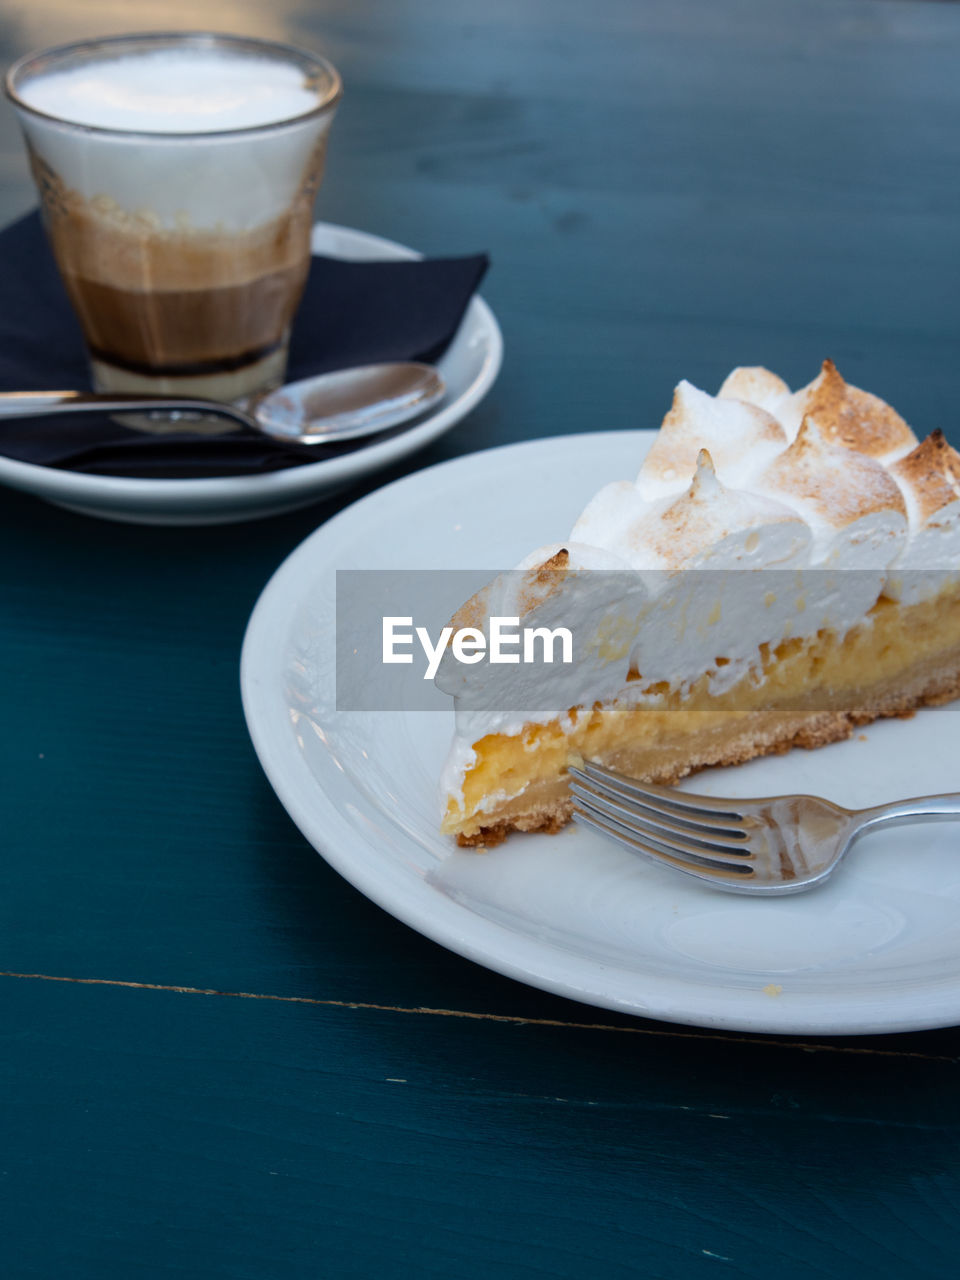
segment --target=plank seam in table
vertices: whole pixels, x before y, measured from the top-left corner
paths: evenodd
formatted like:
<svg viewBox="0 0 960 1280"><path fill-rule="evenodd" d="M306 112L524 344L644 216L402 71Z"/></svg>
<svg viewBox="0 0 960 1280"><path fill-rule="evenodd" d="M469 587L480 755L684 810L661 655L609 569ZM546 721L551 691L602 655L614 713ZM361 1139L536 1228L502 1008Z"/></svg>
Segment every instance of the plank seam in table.
<svg viewBox="0 0 960 1280"><path fill-rule="evenodd" d="M575 1030L616 1032L666 1039L694 1039L743 1044L743 1037L718 1033L706 1035L698 1032L667 1028L617 1026L612 1024L578 1022L475 1011L433 1008L424 1006L405 1006L302 996L224 990L97 977L82 977L10 971L0 971L0 978L110 987L274 1002L369 1011L444 1017ZM798 1048L810 1052L922 1060L955 1064L958 1060L953 1056L815 1042L778 1040L751 1036L750 1043L785 1049Z"/></svg>

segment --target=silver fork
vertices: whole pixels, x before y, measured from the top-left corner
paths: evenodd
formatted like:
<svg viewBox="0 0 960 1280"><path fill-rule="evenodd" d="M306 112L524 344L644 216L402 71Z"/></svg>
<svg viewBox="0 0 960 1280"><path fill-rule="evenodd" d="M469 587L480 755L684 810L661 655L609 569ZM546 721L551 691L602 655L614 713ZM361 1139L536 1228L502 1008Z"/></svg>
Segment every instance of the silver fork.
<svg viewBox="0 0 960 1280"><path fill-rule="evenodd" d="M587 762L581 767L569 767L570 787L575 799L574 818L624 847L723 890L743 894L772 896L804 892L826 881L856 839L868 831L895 824L960 817L960 793L906 799L866 810L848 810L821 798L799 795L733 800L693 794L633 780L604 767Z"/></svg>

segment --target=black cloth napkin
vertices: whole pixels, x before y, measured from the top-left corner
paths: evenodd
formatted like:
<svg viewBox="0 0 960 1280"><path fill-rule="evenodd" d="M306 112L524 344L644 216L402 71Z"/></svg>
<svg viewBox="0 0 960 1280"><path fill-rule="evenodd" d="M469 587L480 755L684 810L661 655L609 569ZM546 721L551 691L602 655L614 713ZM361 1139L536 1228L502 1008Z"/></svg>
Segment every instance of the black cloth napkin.
<svg viewBox="0 0 960 1280"><path fill-rule="evenodd" d="M436 361L453 339L466 308L490 264L484 254L464 258L358 262L315 256L294 326L287 377L289 381L332 370L385 361ZM215 436L145 434L122 426L106 414L0 421L0 452L10 458L69 470L146 478L207 477L273 471L352 451L368 441L322 446L300 446L275 442L243 427ZM86 389L90 386L86 352L79 332L36 211L0 232L0 391Z"/></svg>

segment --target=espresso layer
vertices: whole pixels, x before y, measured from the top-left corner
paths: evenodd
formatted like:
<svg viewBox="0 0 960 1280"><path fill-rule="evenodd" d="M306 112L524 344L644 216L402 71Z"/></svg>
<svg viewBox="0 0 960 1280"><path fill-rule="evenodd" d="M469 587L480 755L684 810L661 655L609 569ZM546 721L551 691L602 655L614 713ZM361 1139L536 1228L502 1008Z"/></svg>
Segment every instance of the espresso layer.
<svg viewBox="0 0 960 1280"><path fill-rule="evenodd" d="M71 273L63 273L67 291L83 327L91 352L102 360L137 372L182 375L238 368L262 358L281 343L289 327L305 283L308 266L305 262L238 284L206 289L141 291L123 290Z"/></svg>

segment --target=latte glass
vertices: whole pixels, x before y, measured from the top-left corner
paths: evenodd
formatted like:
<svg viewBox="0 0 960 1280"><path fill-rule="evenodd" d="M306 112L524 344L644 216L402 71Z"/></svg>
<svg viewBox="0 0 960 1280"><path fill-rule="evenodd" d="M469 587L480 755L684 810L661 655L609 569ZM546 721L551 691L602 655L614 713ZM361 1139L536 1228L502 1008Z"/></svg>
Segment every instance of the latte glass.
<svg viewBox="0 0 960 1280"><path fill-rule="evenodd" d="M293 47L256 39L201 32L118 36L28 54L8 71L4 86L20 118L49 240L89 349L93 384L97 390L187 394L235 402L280 384L284 379L290 328L309 270L314 198L322 176L327 137L342 91L338 73L327 61ZM288 96L270 100L276 82Z"/></svg>

